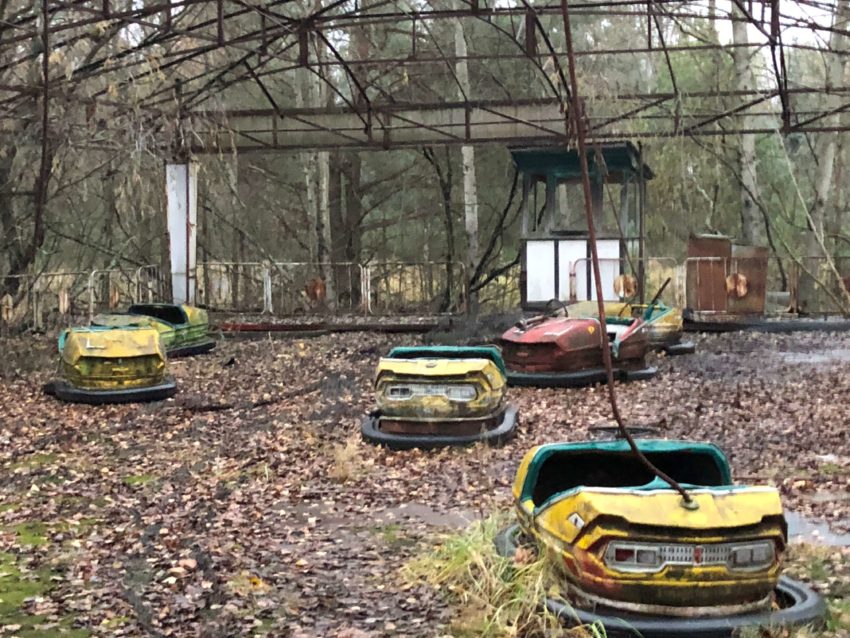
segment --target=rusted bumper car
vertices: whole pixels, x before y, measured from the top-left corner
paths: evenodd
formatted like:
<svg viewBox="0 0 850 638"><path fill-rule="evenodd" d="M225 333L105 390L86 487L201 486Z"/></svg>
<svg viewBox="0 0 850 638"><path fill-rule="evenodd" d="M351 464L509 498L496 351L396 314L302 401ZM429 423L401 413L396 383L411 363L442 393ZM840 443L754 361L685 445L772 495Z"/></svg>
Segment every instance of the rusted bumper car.
<svg viewBox="0 0 850 638"><path fill-rule="evenodd" d="M431 448L480 442L495 445L500 444L513 435L518 421L516 406L503 401L506 385L504 364L497 347L436 347L395 348L379 362L375 380L377 410L366 416L360 429L365 440L394 449Z"/></svg>
<svg viewBox="0 0 850 638"><path fill-rule="evenodd" d="M600 623L608 636L656 638L677 636L728 637L745 628L822 624L826 611L824 600L805 585L779 575L788 532L778 492L773 487L733 485L727 458L712 444L646 439L638 441L639 448L654 465L685 486L697 507L684 507L681 495L647 470L623 440L549 444L532 449L521 462L512 490L519 523L499 534L496 546L503 555L511 556L520 542L533 543L548 558L562 585L563 598L549 598L545 605L569 624Z"/></svg>
<svg viewBox="0 0 850 638"><path fill-rule="evenodd" d="M167 372L165 350L158 331L150 327L107 328L103 327L70 328L61 334L59 341L60 358L59 365L60 377L44 385L45 392L67 402L98 404L156 401L172 397L176 392L176 382Z"/></svg>
<svg viewBox="0 0 850 638"><path fill-rule="evenodd" d="M501 336L503 354L507 368L507 380L510 385L546 387L574 387L604 382L606 378L603 357L600 320L592 317L557 316L550 313L520 321ZM657 372L656 368L646 365L646 354L649 342L642 319L630 317L608 317L606 346L610 347L615 378L624 381L651 379Z"/></svg>
<svg viewBox="0 0 850 638"><path fill-rule="evenodd" d="M649 343L649 348L665 352L669 355L691 354L695 352L695 344L690 341L683 341L683 318L681 309L669 306L658 300L648 304L638 304L626 302L605 302L605 311L607 320L633 317L642 319ZM584 301L568 306L568 316L598 318L598 307L596 301Z"/></svg>

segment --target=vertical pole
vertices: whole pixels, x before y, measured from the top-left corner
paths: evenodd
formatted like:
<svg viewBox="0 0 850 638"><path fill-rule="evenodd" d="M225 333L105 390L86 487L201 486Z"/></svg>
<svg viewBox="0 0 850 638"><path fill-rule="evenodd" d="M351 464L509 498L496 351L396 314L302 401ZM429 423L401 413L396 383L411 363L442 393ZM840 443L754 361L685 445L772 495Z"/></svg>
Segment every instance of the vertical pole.
<svg viewBox="0 0 850 638"><path fill-rule="evenodd" d="M638 144L638 159L639 165L638 169L637 194L638 218L638 254L639 272L638 276L639 288L639 298L641 304L645 303L645 212L646 184L644 172L644 161L642 144Z"/></svg>
<svg viewBox="0 0 850 638"><path fill-rule="evenodd" d="M35 224L39 225L43 223L43 210L47 202L47 182L50 169L48 151L49 127L49 25L48 0L42 0L42 19L43 23L42 36L42 62L43 84L42 90L41 157L36 196L36 205L40 210L36 211L37 216ZM39 230L37 227L34 235L38 235Z"/></svg>
<svg viewBox="0 0 850 638"><path fill-rule="evenodd" d="M217 37L219 46L223 46L225 41L224 32L224 17L223 0L217 0Z"/></svg>
<svg viewBox="0 0 850 638"><path fill-rule="evenodd" d="M192 234L192 226L190 214L191 208L191 198L190 187L191 179L189 162L185 166L186 170L185 191L185 265L186 303L190 303L193 301L190 282L190 271L191 265L190 250Z"/></svg>
<svg viewBox="0 0 850 638"><path fill-rule="evenodd" d="M166 165L166 195L169 242L169 250L171 265L172 297L174 303L194 303L194 278L196 246L197 194L196 184L197 178L197 165L189 161L183 163Z"/></svg>

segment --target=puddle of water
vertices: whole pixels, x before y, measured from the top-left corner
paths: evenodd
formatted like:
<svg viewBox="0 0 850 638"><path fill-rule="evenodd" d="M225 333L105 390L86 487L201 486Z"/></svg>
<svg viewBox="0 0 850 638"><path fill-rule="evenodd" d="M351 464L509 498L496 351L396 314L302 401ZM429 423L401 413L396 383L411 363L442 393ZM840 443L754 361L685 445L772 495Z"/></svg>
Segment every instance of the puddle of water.
<svg viewBox="0 0 850 638"><path fill-rule="evenodd" d="M785 351L777 353L784 362L794 364L824 365L825 364L850 362L850 350L842 349L837 349L826 351L794 352L789 352Z"/></svg>
<svg viewBox="0 0 850 638"><path fill-rule="evenodd" d="M837 547L845 547L850 546L850 533L844 533L832 532L827 523L813 521L799 514L786 510L785 516L788 526L789 542L807 543Z"/></svg>

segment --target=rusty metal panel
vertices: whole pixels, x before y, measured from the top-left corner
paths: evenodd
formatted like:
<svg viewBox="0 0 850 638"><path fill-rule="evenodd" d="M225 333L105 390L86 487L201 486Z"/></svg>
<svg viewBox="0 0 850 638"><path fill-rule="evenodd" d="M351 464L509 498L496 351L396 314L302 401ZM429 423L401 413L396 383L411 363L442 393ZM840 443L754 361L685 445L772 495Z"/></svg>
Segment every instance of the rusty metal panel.
<svg viewBox="0 0 850 638"><path fill-rule="evenodd" d="M765 309L767 281L768 259L767 247L736 245L732 247L732 256L727 277L727 312L734 314L763 314ZM736 288L730 287L731 278L737 278L740 283Z"/></svg>
<svg viewBox="0 0 850 638"><path fill-rule="evenodd" d="M731 239L723 236L701 236L691 236L688 245L688 256L686 272L686 306L693 311L726 311L726 268L732 253Z"/></svg>

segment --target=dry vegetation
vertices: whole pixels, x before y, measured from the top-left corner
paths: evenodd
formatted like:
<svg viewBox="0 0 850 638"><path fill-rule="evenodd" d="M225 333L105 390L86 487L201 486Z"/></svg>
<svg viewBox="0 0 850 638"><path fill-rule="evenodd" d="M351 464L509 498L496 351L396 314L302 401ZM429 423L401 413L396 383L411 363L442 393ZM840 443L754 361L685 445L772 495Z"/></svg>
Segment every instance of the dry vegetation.
<svg viewBox="0 0 850 638"><path fill-rule="evenodd" d="M52 370L52 344L43 338L17 338L0 343L7 357L0 388L0 610L5 635L33 637L104 635L195 636L406 636L479 635L482 621L493 635L531 635L541 627L528 606L504 605L529 584L491 579L464 602L456 594L468 571L445 570L446 545L486 557L478 574L489 574L486 534L473 530L457 535L469 522L510 508L509 487L519 455L538 441L586 438L588 426L606 420L608 407L602 388L562 391L512 388L509 396L521 406L520 435L505 448L392 453L360 443L357 420L371 406L370 380L377 358L393 344L412 343L414 338L348 334L305 340L225 341L209 356L172 362L182 391L162 404L103 407L65 405L40 393ZM619 387L622 405L629 422L657 423L665 436L714 440L728 451L738 478L776 482L789 508L830 523L835 532L850 528L850 442L845 419L850 377L843 372L850 335L731 335L701 338L697 356L658 360L662 372L655 381ZM791 566L831 595L836 616L828 635L847 631L849 555L836 548L794 549Z"/></svg>

